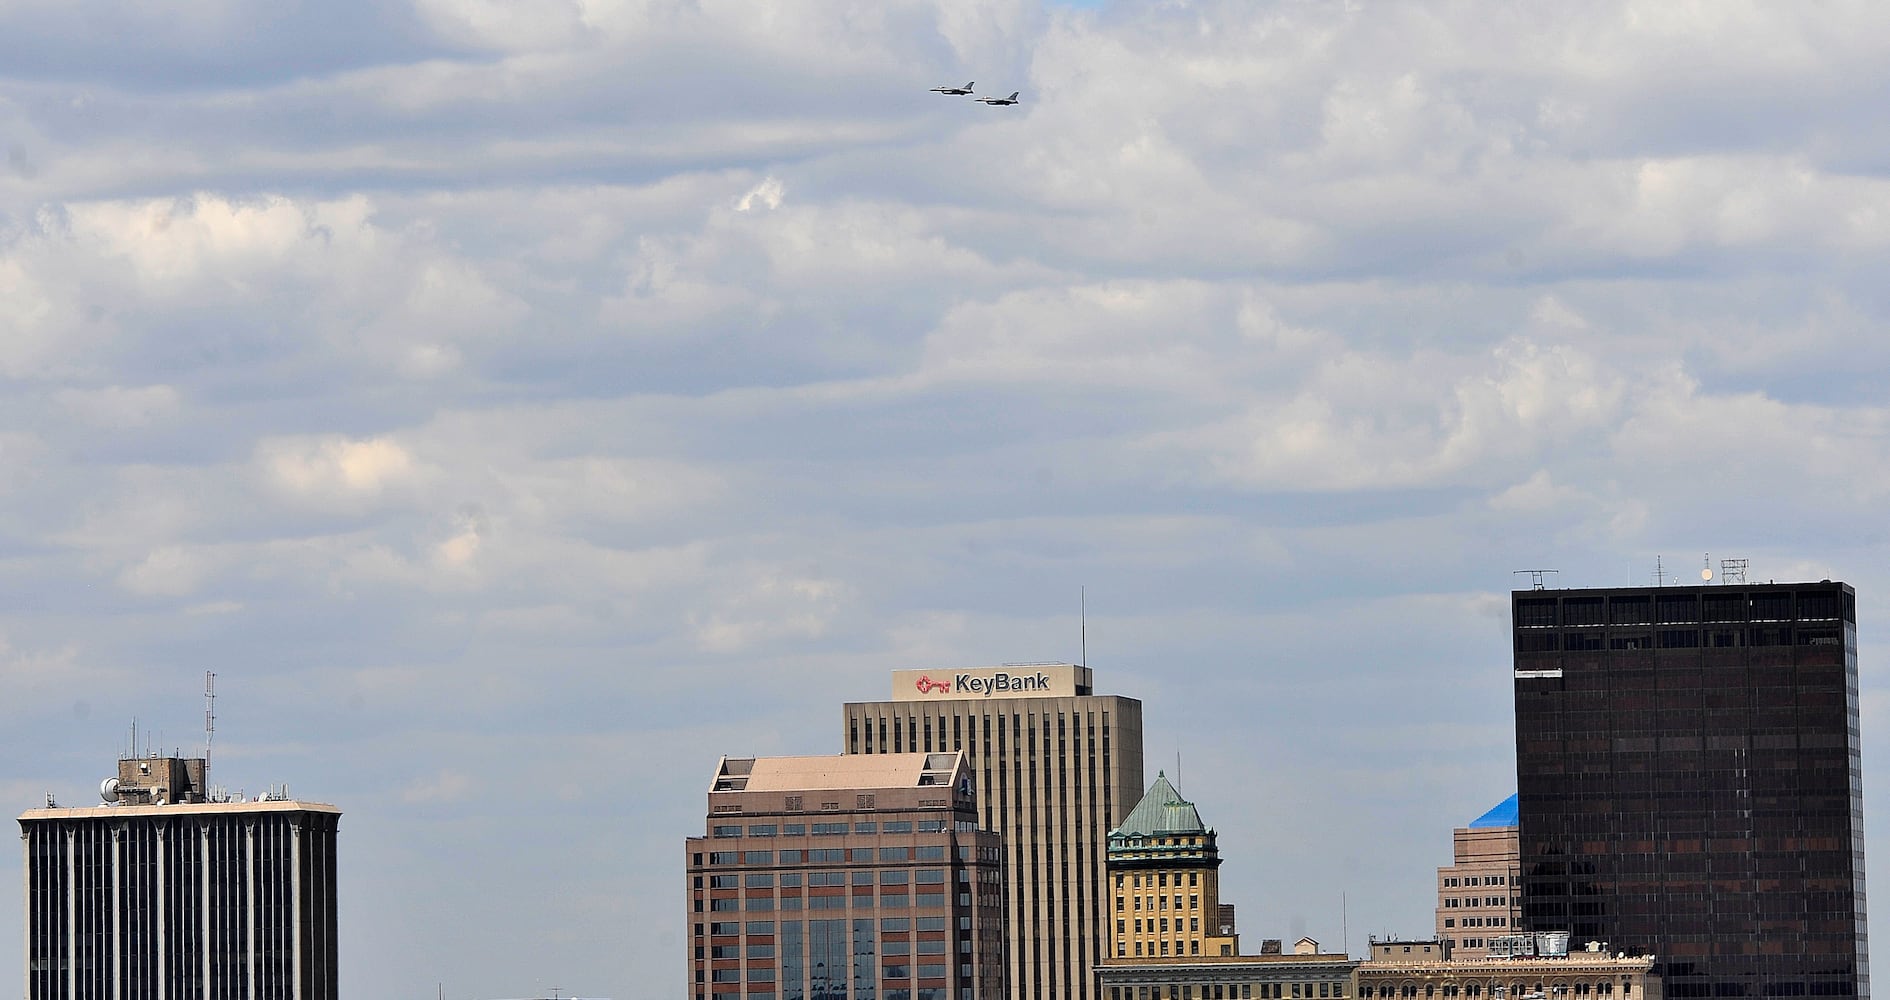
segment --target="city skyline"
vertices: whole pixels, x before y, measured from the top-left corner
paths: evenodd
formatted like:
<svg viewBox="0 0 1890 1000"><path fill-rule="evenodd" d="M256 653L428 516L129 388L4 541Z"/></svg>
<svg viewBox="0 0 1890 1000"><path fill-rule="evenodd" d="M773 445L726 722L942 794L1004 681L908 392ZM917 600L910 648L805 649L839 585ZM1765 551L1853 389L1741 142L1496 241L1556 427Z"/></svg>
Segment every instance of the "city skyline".
<svg viewBox="0 0 1890 1000"><path fill-rule="evenodd" d="M351 997L681 994L674 845L701 821L701 786L716 755L840 752L837 703L883 697L889 670L1077 659L1144 704L1145 778L1163 769L1215 818L1244 937L1343 943L1428 933L1451 830L1515 789L1507 594L1542 567L1556 586L1635 585L1743 557L1753 580L1845 579L1857 589L1864 812L1880 817L1890 765L1890 402L1886 402L1890 181L1877 125L1890 72L1890 13L1879 4L1250 3L636 0L146 4L0 3L0 589L0 802L88 802L133 717L165 747L195 752L202 673L219 675L214 781L253 795L273 785L347 809L339 890L341 987ZM1021 103L997 109L929 91L968 81ZM0 906L0 941L21 939L19 906ZM17 949L0 949L0 982L19 981ZM3 865L0 898L19 899L19 871ZM1890 826L1865 828L1880 859Z"/></svg>

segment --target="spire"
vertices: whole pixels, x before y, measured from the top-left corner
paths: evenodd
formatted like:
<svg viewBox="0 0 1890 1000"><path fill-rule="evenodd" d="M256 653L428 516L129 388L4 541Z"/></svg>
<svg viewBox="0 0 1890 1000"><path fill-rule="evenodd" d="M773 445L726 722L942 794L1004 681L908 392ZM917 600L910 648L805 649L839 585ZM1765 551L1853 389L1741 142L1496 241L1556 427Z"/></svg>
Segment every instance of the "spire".
<svg viewBox="0 0 1890 1000"><path fill-rule="evenodd" d="M1159 771L1157 778L1115 832L1120 835L1139 836L1153 836L1173 834L1198 834L1208 832L1194 805L1182 798L1163 772Z"/></svg>

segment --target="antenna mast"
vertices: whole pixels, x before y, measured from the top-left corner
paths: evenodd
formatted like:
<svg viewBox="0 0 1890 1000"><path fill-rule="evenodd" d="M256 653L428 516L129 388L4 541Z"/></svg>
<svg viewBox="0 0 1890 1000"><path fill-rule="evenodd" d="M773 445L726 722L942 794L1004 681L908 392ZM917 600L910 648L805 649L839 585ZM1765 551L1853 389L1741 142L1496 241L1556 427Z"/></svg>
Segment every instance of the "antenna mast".
<svg viewBox="0 0 1890 1000"><path fill-rule="evenodd" d="M1537 591L1546 590L1545 575L1554 574L1560 574L1558 569L1525 569L1512 571L1512 576L1526 574L1531 577L1531 589Z"/></svg>
<svg viewBox="0 0 1890 1000"><path fill-rule="evenodd" d="M1086 587L1079 587L1079 618L1080 640L1080 654L1081 666L1087 667L1086 642Z"/></svg>
<svg viewBox="0 0 1890 1000"><path fill-rule="evenodd" d="M205 781L207 785L210 766L211 750L214 734L215 715L214 710L215 693L214 686L215 673L206 671L205 676L205 722L204 765Z"/></svg>

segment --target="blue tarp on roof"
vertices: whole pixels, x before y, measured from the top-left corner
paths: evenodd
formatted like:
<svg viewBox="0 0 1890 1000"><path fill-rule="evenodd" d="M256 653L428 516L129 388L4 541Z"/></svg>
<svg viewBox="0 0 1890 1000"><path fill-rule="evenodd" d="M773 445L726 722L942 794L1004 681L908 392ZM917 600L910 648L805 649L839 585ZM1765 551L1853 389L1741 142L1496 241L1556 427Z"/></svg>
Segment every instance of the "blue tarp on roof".
<svg viewBox="0 0 1890 1000"><path fill-rule="evenodd" d="M1518 825L1518 795L1513 794L1470 823L1468 829L1514 826Z"/></svg>

